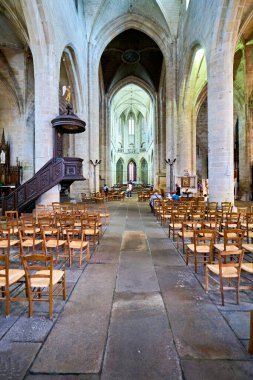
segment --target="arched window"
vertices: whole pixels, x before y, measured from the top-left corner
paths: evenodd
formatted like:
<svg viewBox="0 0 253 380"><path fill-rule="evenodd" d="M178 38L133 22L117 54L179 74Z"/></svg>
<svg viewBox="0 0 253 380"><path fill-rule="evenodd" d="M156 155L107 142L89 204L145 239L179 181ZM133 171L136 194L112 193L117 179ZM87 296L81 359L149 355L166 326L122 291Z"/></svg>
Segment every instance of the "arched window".
<svg viewBox="0 0 253 380"><path fill-rule="evenodd" d="M129 162L128 167L128 181L136 181L136 164L133 160Z"/></svg>
<svg viewBox="0 0 253 380"><path fill-rule="evenodd" d="M134 135L134 133L135 125L133 116L130 116L129 120L128 121L129 135Z"/></svg>

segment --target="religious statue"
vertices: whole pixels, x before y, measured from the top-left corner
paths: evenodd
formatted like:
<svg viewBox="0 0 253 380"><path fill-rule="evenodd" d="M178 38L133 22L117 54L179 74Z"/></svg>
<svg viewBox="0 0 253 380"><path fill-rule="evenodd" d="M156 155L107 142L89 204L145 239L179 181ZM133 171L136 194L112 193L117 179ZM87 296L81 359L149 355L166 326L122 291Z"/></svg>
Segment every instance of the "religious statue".
<svg viewBox="0 0 253 380"><path fill-rule="evenodd" d="M5 153L2 149L0 156L0 160L1 164L5 164Z"/></svg>
<svg viewBox="0 0 253 380"><path fill-rule="evenodd" d="M62 88L62 95L65 99L65 101L69 104L71 100L71 87L70 85L66 86L64 85Z"/></svg>

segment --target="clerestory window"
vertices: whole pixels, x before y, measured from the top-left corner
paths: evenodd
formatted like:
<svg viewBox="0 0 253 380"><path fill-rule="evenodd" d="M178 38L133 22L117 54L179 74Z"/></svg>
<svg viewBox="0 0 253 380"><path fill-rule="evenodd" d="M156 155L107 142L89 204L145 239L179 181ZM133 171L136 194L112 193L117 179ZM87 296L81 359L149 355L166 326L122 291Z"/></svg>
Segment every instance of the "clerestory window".
<svg viewBox="0 0 253 380"><path fill-rule="evenodd" d="M134 135L134 126L135 128L134 122L134 118L131 116L129 119L128 123L129 131L129 135Z"/></svg>

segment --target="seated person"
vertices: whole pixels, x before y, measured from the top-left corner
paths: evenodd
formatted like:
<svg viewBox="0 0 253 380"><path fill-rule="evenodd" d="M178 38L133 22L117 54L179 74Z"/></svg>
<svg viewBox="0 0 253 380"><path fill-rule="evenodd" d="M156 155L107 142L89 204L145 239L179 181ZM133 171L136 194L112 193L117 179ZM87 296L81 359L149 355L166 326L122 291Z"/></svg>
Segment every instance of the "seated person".
<svg viewBox="0 0 253 380"><path fill-rule="evenodd" d="M154 210L154 201L155 199L159 199L162 200L162 197L156 190L155 193L151 195L150 200L150 205L151 211L153 214Z"/></svg>
<svg viewBox="0 0 253 380"><path fill-rule="evenodd" d="M172 200L176 202L178 202L180 198L180 196L176 193L175 192L172 196Z"/></svg>

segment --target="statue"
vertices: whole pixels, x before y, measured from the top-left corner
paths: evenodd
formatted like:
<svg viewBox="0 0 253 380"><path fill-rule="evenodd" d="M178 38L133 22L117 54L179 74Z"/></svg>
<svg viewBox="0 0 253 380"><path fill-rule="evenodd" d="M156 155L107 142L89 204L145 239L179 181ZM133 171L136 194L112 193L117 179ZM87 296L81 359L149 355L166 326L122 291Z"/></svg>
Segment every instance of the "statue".
<svg viewBox="0 0 253 380"><path fill-rule="evenodd" d="M1 164L5 164L5 153L2 149L0 156L0 160Z"/></svg>
<svg viewBox="0 0 253 380"><path fill-rule="evenodd" d="M71 100L71 86L69 85L67 86L63 86L62 89L62 95L65 99L65 101L69 104Z"/></svg>

